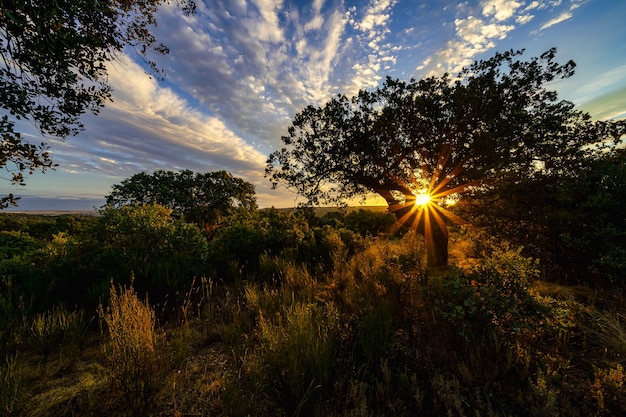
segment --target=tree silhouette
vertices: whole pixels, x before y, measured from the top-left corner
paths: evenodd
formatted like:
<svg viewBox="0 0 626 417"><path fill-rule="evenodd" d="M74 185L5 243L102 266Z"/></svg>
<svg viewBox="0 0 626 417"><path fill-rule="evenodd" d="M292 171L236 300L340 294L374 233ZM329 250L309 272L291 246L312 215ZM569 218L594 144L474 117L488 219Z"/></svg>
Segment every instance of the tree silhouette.
<svg viewBox="0 0 626 417"><path fill-rule="evenodd" d="M321 107L309 106L297 114L282 141L285 147L270 154L265 172L275 186L280 183L288 185L307 198L310 204L342 203L347 199L373 192L382 196L398 219L425 236L430 269L447 265L448 222L460 220L446 207L460 198L479 197L482 191L548 170L558 170L561 165L571 166L574 161L594 149L616 143L624 132L624 122L592 122L588 114L575 110L573 102L558 100L557 93L546 88L553 82L573 75L575 65L572 61L562 64L555 63L556 49L552 48L538 57L522 60L523 51L498 53L489 59L475 62L453 78L447 74L408 82L387 78L381 87L373 91L361 91L352 98L340 94ZM430 201L415 204L420 194L428 194Z"/></svg>
<svg viewBox="0 0 626 417"><path fill-rule="evenodd" d="M184 170L177 172L158 170L151 174L139 173L113 186L113 191L106 198L107 205L117 207L134 204L141 205L152 203L159 204L173 210L173 214L208 230L215 225L220 223L221 219L236 209L252 210L256 209L256 203L255 190L253 185L225 171L219 171L207 173L195 173L189 170Z"/></svg>

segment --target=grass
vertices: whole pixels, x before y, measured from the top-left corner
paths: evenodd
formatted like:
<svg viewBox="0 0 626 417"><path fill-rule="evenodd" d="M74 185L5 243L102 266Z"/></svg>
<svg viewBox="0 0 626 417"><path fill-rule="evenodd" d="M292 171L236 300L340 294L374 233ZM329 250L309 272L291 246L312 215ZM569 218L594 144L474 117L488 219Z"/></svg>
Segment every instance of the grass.
<svg viewBox="0 0 626 417"><path fill-rule="evenodd" d="M454 260L462 258L463 250L471 251L472 261L431 277L423 269L424 250L421 241L410 234L401 239L368 238L366 248L352 256L344 252L335 253L331 269L321 272L286 258L266 256L262 259L261 279L225 284L217 280L197 280L170 321L157 321L157 310L130 288L111 286L109 304L100 308L102 334L85 333L76 344L73 366L63 366L64 355L57 355L57 345L68 343L72 319L86 316L58 308L30 317L30 345L15 344L22 351L5 356L1 370L0 394L4 415L55 416L383 416L620 416L626 407L626 337L624 300L618 292L598 291L582 287L566 287L540 281L533 261L522 257L517 249L505 247L477 256L473 244L456 235ZM36 367L45 351L48 371L41 373Z"/></svg>
<svg viewBox="0 0 626 417"><path fill-rule="evenodd" d="M99 313L106 326L108 336L103 347L107 366L113 386L121 390L123 396L133 412L140 414L145 413L162 382L164 373L164 356L161 351L160 335L156 325L155 313L148 303L140 300L135 293L133 287L127 288L123 287L118 290L111 285L109 306L105 309L100 306Z"/></svg>
<svg viewBox="0 0 626 417"><path fill-rule="evenodd" d="M26 389L25 382L20 369L18 367L17 357L7 355L0 367L0 416L18 416L23 415L23 409L26 403Z"/></svg>

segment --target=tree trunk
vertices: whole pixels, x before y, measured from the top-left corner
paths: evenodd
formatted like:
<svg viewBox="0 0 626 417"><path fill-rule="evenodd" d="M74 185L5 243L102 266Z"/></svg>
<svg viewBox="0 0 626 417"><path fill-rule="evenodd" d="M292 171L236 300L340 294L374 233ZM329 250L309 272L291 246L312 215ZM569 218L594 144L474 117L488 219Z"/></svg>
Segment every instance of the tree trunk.
<svg viewBox="0 0 626 417"><path fill-rule="evenodd" d="M444 219L443 215L436 216L433 212L438 209L431 206L429 209L421 209L415 210L412 199L404 204L390 204L389 209L396 217L399 221L408 226L420 234L425 237L425 241L427 256L427 269L431 271L446 268L448 264L448 229L447 225L436 220L437 217Z"/></svg>
<svg viewBox="0 0 626 417"><path fill-rule="evenodd" d="M447 267L448 261L448 230L447 225L443 224L443 225L431 218L430 225L431 232L422 230L417 232L425 236L427 256L427 269L434 270Z"/></svg>

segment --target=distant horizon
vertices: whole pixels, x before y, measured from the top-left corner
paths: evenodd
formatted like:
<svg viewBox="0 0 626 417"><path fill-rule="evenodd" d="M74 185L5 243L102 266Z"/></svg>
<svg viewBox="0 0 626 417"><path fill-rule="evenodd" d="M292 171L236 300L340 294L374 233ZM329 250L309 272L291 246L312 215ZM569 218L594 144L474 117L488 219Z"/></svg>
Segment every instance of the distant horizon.
<svg viewBox="0 0 626 417"><path fill-rule="evenodd" d="M0 211L0 213L46 213L50 212L59 213L84 213L95 212L106 204L106 200L104 197L99 199L74 197L63 197L65 198L52 197L21 196L16 207L12 206ZM387 208L387 204L370 204L360 205L359 203L347 206L347 210L379 208ZM290 206L269 206L259 207L259 209L264 209L275 208L281 210L298 209L298 204ZM329 205L324 205L320 206L314 206L315 208L326 209L330 209L339 208L339 206Z"/></svg>
<svg viewBox="0 0 626 417"><path fill-rule="evenodd" d="M47 197L19 195L18 193L19 200L17 200L18 206L11 206L0 211L0 213L5 212L46 212L50 211L55 212L85 212L94 211L106 204L105 197L96 199L92 198L68 197Z"/></svg>

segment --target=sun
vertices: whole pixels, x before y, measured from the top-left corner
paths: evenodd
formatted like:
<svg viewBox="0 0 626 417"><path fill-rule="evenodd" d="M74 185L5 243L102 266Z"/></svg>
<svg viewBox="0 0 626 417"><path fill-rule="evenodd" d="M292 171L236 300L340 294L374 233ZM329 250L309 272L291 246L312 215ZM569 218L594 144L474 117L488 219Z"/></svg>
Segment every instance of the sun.
<svg viewBox="0 0 626 417"><path fill-rule="evenodd" d="M421 193L416 196L415 202L414 204L418 206L424 206L428 205L431 201L431 195L427 193Z"/></svg>

